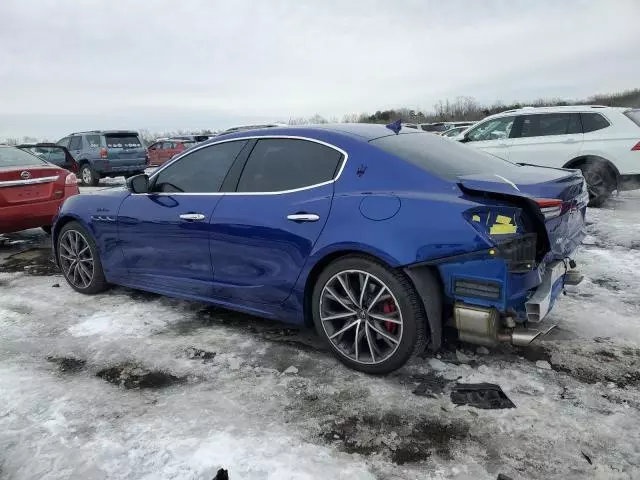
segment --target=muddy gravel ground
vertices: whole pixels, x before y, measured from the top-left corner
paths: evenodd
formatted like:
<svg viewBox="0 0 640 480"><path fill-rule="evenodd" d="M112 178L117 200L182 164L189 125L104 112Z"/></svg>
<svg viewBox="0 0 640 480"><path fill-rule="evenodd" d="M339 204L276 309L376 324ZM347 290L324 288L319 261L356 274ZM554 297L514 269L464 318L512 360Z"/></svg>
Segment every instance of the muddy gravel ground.
<svg viewBox="0 0 640 480"><path fill-rule="evenodd" d="M440 353L421 355L392 375L377 378L348 370L332 358L313 332L203 305L120 288L90 298L71 291L52 263L47 236L36 230L5 236L0 242L0 479L212 479L220 467L227 468L231 479L496 479L500 473L512 479L640 479L640 194L627 193L612 201L605 209L589 210L589 234L576 258L587 279L562 297L547 322L559 323L558 330L529 348L502 347L488 350L450 341ZM450 394L457 383L497 383L516 408L485 409L453 404Z"/></svg>

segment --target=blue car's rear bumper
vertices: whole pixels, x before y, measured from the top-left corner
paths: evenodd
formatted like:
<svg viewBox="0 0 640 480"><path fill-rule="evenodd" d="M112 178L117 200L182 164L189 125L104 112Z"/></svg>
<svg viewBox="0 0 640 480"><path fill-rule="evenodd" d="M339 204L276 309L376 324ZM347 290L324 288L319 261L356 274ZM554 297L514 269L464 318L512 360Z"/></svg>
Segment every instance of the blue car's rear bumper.
<svg viewBox="0 0 640 480"><path fill-rule="evenodd" d="M444 286L444 292L445 302L452 304L459 302L489 308L494 308L503 315L511 316L518 322L532 321L527 315L527 301L536 294L545 279L545 273L553 271L554 275L549 288L545 288L545 293L537 295L549 306L540 315L538 321L542 320L546 314L552 307L557 297L562 292L563 275L568 267L561 261L542 265L525 273L514 273L509 271L507 263L502 259L497 258L489 260L485 259L456 263L443 264L438 267ZM562 274L558 275L559 268Z"/></svg>

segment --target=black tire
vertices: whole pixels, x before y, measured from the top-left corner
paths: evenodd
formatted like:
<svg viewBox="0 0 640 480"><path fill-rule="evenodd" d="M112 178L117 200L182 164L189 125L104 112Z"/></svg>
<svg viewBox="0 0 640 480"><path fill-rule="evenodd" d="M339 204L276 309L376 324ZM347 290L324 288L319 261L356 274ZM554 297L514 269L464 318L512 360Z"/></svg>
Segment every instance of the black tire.
<svg viewBox="0 0 640 480"><path fill-rule="evenodd" d="M85 163L81 165L79 172L81 183L86 186L98 186L100 178L96 173L91 167L89 163Z"/></svg>
<svg viewBox="0 0 640 480"><path fill-rule="evenodd" d="M78 222L73 221L64 225L57 237L56 242L56 249L57 261L68 284L75 290L84 294L94 294L102 292L108 289L109 285L106 281L95 241L86 229ZM63 258L61 243L68 232L76 232L81 235L88 245L93 261L93 269L91 281L85 286L77 286L70 278L70 273L66 271L64 262L69 260Z"/></svg>
<svg viewBox="0 0 640 480"><path fill-rule="evenodd" d="M44 232L48 235L51 235L52 230L52 226L50 225L46 225L48 226L43 226L41 227Z"/></svg>
<svg viewBox="0 0 640 480"><path fill-rule="evenodd" d="M583 174L587 183L589 194L589 207L600 207L609 199L617 187L616 182L615 173L602 161L595 160L586 162L579 167Z"/></svg>
<svg viewBox="0 0 640 480"><path fill-rule="evenodd" d="M428 323L422 302L409 278L401 272L390 269L380 262L370 257L358 255L350 255L339 259L328 265L318 278L313 288L311 304L313 320L318 333L329 346L336 357L343 363L351 368L370 374L385 374L393 371L403 366L412 356L425 350L428 340ZM386 286L399 310L402 327L397 347L385 360L378 363L357 362L332 342L321 320L321 300L325 286L335 278L339 272L355 271L366 273L379 280ZM365 319L361 322L367 322L365 313ZM365 339L369 343L369 336Z"/></svg>

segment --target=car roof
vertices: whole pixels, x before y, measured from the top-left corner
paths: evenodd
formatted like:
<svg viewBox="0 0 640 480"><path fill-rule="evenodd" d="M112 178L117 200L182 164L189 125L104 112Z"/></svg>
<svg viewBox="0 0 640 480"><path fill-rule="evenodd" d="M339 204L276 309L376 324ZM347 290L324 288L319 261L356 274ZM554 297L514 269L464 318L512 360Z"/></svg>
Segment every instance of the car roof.
<svg viewBox="0 0 640 480"><path fill-rule="evenodd" d="M354 138L364 141L369 141L378 138L391 135L396 135L394 131L382 124L373 124L359 123L347 124L338 123L334 124L303 125L299 126L273 127L235 132L220 135L210 139L203 143L215 143L219 141L223 138L240 138L254 136L270 136L277 135L308 136L312 137L315 135L329 132ZM405 134L416 133L416 129L401 129L399 134Z"/></svg>
<svg viewBox="0 0 640 480"><path fill-rule="evenodd" d="M133 134L138 135L138 132L133 130L90 130L92 131L88 131L74 132L66 136L88 134Z"/></svg>
<svg viewBox="0 0 640 480"><path fill-rule="evenodd" d="M484 119L498 117L507 114L528 114L547 113L570 112L581 112L585 113L591 111L596 111L600 110L609 111L616 111L623 112L629 109L631 107L612 107L600 105L568 105L566 106L558 106L540 107L526 106L521 108L508 110L489 116Z"/></svg>

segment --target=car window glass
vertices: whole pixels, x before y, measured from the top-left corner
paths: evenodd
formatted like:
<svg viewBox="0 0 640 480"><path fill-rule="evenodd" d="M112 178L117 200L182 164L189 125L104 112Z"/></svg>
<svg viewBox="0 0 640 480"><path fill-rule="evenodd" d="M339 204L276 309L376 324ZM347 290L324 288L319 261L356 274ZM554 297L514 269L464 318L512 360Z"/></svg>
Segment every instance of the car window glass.
<svg viewBox="0 0 640 480"><path fill-rule="evenodd" d="M86 138L86 142L90 148L98 148L100 145L100 139L101 139L100 135L87 135Z"/></svg>
<svg viewBox="0 0 640 480"><path fill-rule="evenodd" d="M68 148L69 147L70 137L66 137L56 142L60 145L64 146Z"/></svg>
<svg viewBox="0 0 640 480"><path fill-rule="evenodd" d="M278 138L259 140L247 161L238 184L237 191L242 192L270 192L283 191L315 185L332 180L336 174L343 155L333 148L314 142L303 140Z"/></svg>
<svg viewBox="0 0 640 480"><path fill-rule="evenodd" d="M577 133L581 132L578 114L572 113L556 113L554 114L542 114L528 115L524 116L521 130L520 137L534 137L543 136L564 135L573 133Z"/></svg>
<svg viewBox="0 0 640 480"><path fill-rule="evenodd" d="M625 112L624 111L624 115L628 117L631 120L637 125L640 126L640 110L636 109L632 110L629 110Z"/></svg>
<svg viewBox="0 0 640 480"><path fill-rule="evenodd" d="M80 136L73 136L75 137L71 137L71 139L69 149L72 150L80 150L82 147L82 137Z"/></svg>
<svg viewBox="0 0 640 480"><path fill-rule="evenodd" d="M582 113L580 114L582 122L583 132L586 133L606 128L610 125L608 121L601 115L596 113Z"/></svg>
<svg viewBox="0 0 640 480"><path fill-rule="evenodd" d="M230 167L239 153L248 141L244 140L218 144L203 148L190 153L161 171L155 178L153 191L158 192L212 193L218 192Z"/></svg>
<svg viewBox="0 0 640 480"><path fill-rule="evenodd" d="M508 116L489 120L481 124L469 131L466 138L470 141L474 141L497 140L509 138L510 133L514 122L515 116Z"/></svg>
<svg viewBox="0 0 640 480"><path fill-rule="evenodd" d="M12 147L4 147L0 146L0 168L9 167L16 167L41 165L47 163L39 156L37 156L21 149Z"/></svg>
<svg viewBox="0 0 640 480"><path fill-rule="evenodd" d="M370 143L395 156L405 160L431 173L447 180L456 180L458 176L486 173L503 175L507 178L521 167L478 149L470 148L461 143L430 134L412 133L403 135L391 135L372 140Z"/></svg>

